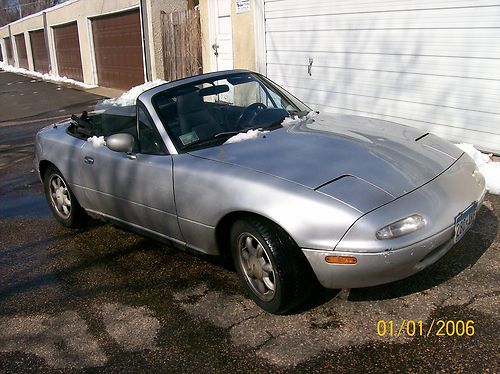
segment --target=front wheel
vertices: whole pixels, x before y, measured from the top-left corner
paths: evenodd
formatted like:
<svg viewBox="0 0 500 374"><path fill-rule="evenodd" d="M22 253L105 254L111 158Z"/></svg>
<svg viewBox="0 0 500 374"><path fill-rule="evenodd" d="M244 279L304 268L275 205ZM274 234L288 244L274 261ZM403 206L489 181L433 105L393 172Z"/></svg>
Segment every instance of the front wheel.
<svg viewBox="0 0 500 374"><path fill-rule="evenodd" d="M281 314L288 312L302 303L306 296L310 277L306 260L296 245L286 232L272 223L265 220L249 217L249 218L236 221L231 230L231 246L232 256L239 276L251 297L261 308L270 313Z"/></svg>
<svg viewBox="0 0 500 374"><path fill-rule="evenodd" d="M79 204L61 173L57 168L51 166L44 172L44 191L51 210L55 218L64 226L75 228L81 226L87 216L86 215L83 209Z"/></svg>

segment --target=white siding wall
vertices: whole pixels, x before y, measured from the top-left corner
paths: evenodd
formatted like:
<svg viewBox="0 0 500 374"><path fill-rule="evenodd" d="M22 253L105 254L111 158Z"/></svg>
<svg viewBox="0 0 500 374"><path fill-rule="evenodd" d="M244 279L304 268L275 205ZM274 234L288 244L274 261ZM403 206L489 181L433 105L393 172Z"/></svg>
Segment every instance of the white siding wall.
<svg viewBox="0 0 500 374"><path fill-rule="evenodd" d="M313 1L295 0L265 0L267 67L267 75L318 110L349 113L386 119L424 129L454 141L469 142L484 150L500 153L500 0L317 0ZM313 58L312 75L307 72L308 58Z"/></svg>

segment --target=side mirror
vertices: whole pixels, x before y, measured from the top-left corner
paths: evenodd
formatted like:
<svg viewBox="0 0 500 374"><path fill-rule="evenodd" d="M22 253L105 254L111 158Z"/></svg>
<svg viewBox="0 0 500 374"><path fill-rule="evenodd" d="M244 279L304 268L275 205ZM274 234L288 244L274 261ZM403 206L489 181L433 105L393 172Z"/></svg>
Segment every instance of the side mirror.
<svg viewBox="0 0 500 374"><path fill-rule="evenodd" d="M106 138L106 144L109 149L116 152L120 152L129 154L133 152L134 146L134 140L133 136L127 133L117 133L119 134L114 134Z"/></svg>

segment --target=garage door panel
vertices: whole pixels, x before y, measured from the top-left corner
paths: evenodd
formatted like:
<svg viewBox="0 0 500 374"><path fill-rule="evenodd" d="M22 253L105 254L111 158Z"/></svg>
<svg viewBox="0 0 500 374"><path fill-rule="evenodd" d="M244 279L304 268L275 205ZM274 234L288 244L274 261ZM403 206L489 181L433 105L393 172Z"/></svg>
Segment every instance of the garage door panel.
<svg viewBox="0 0 500 374"><path fill-rule="evenodd" d="M426 105L398 100L385 99L380 97L363 97L345 94L340 94L330 91L320 91L316 90L311 93L309 89L295 88L290 91L299 97L308 96L308 102L315 109L314 104L322 106L330 106L336 108L342 108L354 111L358 110L382 115L386 113L391 116L416 120L416 121L442 124L465 129L474 124L473 130L494 133L498 130L498 123L500 123L500 114L495 114L466 110L452 108L435 105Z"/></svg>
<svg viewBox="0 0 500 374"><path fill-rule="evenodd" d="M309 2L301 0L266 0L265 7L266 15L266 19L270 19L280 17L299 17L329 14L388 12L394 12L411 10L434 9L446 9L446 11L457 8L461 8L474 9L482 7L492 8L500 5L499 0L475 0L472 4L470 0L442 0L438 2L431 0L414 0L378 1L366 1L336 0L334 4L329 0L317 0Z"/></svg>
<svg viewBox="0 0 500 374"><path fill-rule="evenodd" d="M24 34L17 34L19 35L15 35L15 40L18 58L19 63L19 67L26 69L28 69L29 68L28 63L27 53Z"/></svg>
<svg viewBox="0 0 500 374"><path fill-rule="evenodd" d="M9 37L5 38L4 37L4 41L6 56L6 61L8 64L13 66L14 64L14 56L13 54L11 41Z"/></svg>
<svg viewBox="0 0 500 374"><path fill-rule="evenodd" d="M402 11L397 14L390 12L377 13L326 15L312 17L271 18L266 20L266 29L269 31L275 31L284 32L298 30L315 30L348 29L358 30L363 29L368 29L372 30L377 28L388 29L431 28L438 29L449 28L498 27L498 18L500 14L500 6L493 8L487 7L474 9L462 8L448 9L444 18L442 9L412 11Z"/></svg>
<svg viewBox="0 0 500 374"><path fill-rule="evenodd" d="M99 85L109 87L127 89L131 87L144 82L144 71L142 55L142 41L139 10L100 18L92 19L92 25L96 65Z"/></svg>
<svg viewBox="0 0 500 374"><path fill-rule="evenodd" d="M382 90L385 87L393 87L399 89L401 94L413 90L424 90L443 89L449 92L451 88L457 88L453 95L464 97L472 96L477 98L479 94L483 93L485 99L494 100L495 103L500 101L500 97L493 94L500 92L500 80L482 80L457 77L406 74L399 72L359 71L352 73L339 69L326 68L315 66L311 68L311 77L307 73L307 66L275 65L271 63L268 67L268 75L277 76L287 79L287 84L291 83L296 80L301 79L311 87L315 87L322 82L328 82L344 89L349 89L355 86L359 89L364 89L358 85L367 84L377 86Z"/></svg>
<svg viewBox="0 0 500 374"><path fill-rule="evenodd" d="M30 31L29 35L30 35L31 46L35 71L42 73L49 73L49 60L47 52L44 29L40 30Z"/></svg>
<svg viewBox="0 0 500 374"><path fill-rule="evenodd" d="M64 76L79 81L83 81L83 73L80 48L77 23L77 22L62 26L55 27L53 31L55 44L58 73L60 76Z"/></svg>
<svg viewBox="0 0 500 374"><path fill-rule="evenodd" d="M493 79L500 80L500 71L499 66L500 62L496 59L477 59L473 65L464 64L460 59L444 56L427 56L401 55L353 53L341 53L315 52L312 56L310 52L301 51L267 51L267 62L269 66L273 65L294 66L306 66L310 56L314 58L313 68L318 67L325 67L338 69L357 70L390 71L409 74L438 75L453 77L473 78L489 80ZM357 74L353 70L345 74Z"/></svg>
<svg viewBox="0 0 500 374"><path fill-rule="evenodd" d="M407 30L403 33L399 30L354 30L312 31L307 32L301 31L282 33L267 33L266 41L267 49L273 51L285 51L338 52L385 54L427 55L440 56L448 56L486 58L493 58L500 59L500 32L493 33L487 29L479 30L468 30L466 34L460 30Z"/></svg>
<svg viewBox="0 0 500 374"><path fill-rule="evenodd" d="M310 104L328 111L342 111L395 120L422 128L433 129L442 135L454 136L463 141L469 141L486 150L500 153L500 24L500 1L429 0L327 1L306 2L299 0L265 1L267 75ZM307 74L309 58L313 58L312 77Z"/></svg>
<svg viewBox="0 0 500 374"><path fill-rule="evenodd" d="M306 73L306 67L287 66L287 70L278 71L281 67L268 66L269 74L289 88L305 88L314 87L315 90L330 91L341 94L384 98L426 104L440 103L438 105L470 110L489 112L500 114L500 96L496 95L500 90L500 81L491 80L479 83L475 80L451 77L415 76L407 74L403 76L399 73L362 71L351 74L345 74L341 69L333 72L328 69L318 67L314 68L313 76L309 77Z"/></svg>

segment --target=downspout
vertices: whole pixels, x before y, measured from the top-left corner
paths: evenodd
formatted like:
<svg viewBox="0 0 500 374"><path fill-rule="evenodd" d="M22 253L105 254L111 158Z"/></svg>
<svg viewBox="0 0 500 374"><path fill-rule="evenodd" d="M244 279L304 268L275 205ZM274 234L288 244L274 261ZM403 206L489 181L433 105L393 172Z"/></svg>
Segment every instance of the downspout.
<svg viewBox="0 0 500 374"><path fill-rule="evenodd" d="M143 55L143 59L145 71L145 75L146 81L152 81L151 66L151 58L149 40L148 18L147 7L147 0L140 0L140 14L142 35Z"/></svg>

